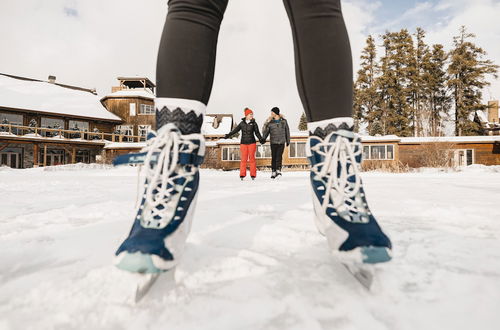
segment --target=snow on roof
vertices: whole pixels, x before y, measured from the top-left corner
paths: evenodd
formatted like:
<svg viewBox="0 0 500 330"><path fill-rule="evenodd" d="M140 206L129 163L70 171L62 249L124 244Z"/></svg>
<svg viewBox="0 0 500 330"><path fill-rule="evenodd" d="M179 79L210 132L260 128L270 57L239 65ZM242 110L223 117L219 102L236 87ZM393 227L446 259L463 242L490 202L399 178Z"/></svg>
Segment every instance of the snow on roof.
<svg viewBox="0 0 500 330"><path fill-rule="evenodd" d="M488 121L488 117L486 113L484 112L486 111L479 110L475 112L477 113L475 114L477 114L480 121L484 123L487 123Z"/></svg>
<svg viewBox="0 0 500 330"><path fill-rule="evenodd" d="M309 135L309 131L292 131L291 133L290 131L290 136L293 137L308 137Z"/></svg>
<svg viewBox="0 0 500 330"><path fill-rule="evenodd" d="M145 147L146 146L146 142L110 142L109 144L108 142L104 148L105 149L123 149L136 148L141 149Z"/></svg>
<svg viewBox="0 0 500 330"><path fill-rule="evenodd" d="M124 97L141 97L150 99L154 99L155 97L156 96L149 91L142 88L138 89L127 89L118 91L108 94L102 98Z"/></svg>
<svg viewBox="0 0 500 330"><path fill-rule="evenodd" d="M202 134L207 135L224 135L230 132L232 128L232 124L233 122L232 117L226 116L222 117L220 122L217 128L213 128L213 124L216 118L216 116L206 115L204 118L204 122L201 130Z"/></svg>
<svg viewBox="0 0 500 330"><path fill-rule="evenodd" d="M0 107L29 110L40 112L54 113L68 115L109 120L121 121L121 119L107 110L101 103L98 96L89 92L62 87L48 82L24 80L13 78L0 74Z"/></svg>
<svg viewBox="0 0 500 330"><path fill-rule="evenodd" d="M401 138L395 135L385 135L383 136L360 136L362 141L363 142L385 141L399 141Z"/></svg>
<svg viewBox="0 0 500 330"><path fill-rule="evenodd" d="M447 137L402 137L400 143L412 143L445 142L453 143L468 142L493 142L500 141L500 136L451 136Z"/></svg>

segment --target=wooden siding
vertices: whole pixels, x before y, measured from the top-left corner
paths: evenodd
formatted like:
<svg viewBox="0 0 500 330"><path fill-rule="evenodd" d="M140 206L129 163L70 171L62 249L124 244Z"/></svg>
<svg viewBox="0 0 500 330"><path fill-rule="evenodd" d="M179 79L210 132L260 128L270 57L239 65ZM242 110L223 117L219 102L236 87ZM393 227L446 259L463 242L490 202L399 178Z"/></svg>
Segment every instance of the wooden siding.
<svg viewBox="0 0 500 330"><path fill-rule="evenodd" d="M156 130L156 118L155 114L145 115L139 113L141 104L152 105L154 108L154 100L150 99L143 98L137 97L125 97L121 98L105 98L103 101L104 106L111 112L120 117L124 121L122 125L133 125L134 127L133 135L139 135L138 129L138 125L150 125L152 130ZM135 104L136 110L136 115L131 117L130 112L130 104Z"/></svg>
<svg viewBox="0 0 500 330"><path fill-rule="evenodd" d="M488 142L490 143L451 143L443 144L443 147L450 149L448 150L469 149L474 150L474 164L493 165L500 165L500 143ZM417 168L422 166L422 157L425 157L424 149L431 143L423 143L419 144L399 144L399 153L398 160L402 163L410 167Z"/></svg>

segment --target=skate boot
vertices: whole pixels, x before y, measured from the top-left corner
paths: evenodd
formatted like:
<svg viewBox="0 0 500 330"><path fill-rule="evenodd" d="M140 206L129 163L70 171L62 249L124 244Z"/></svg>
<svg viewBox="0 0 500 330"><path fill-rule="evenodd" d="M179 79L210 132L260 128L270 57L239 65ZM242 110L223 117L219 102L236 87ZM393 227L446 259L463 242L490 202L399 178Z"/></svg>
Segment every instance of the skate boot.
<svg viewBox="0 0 500 330"><path fill-rule="evenodd" d="M272 171L271 179L275 179L277 176L277 171Z"/></svg>
<svg viewBox="0 0 500 330"><path fill-rule="evenodd" d="M119 268L127 271L141 273L158 273L170 270L177 265L184 249L185 242L190 230L198 192L199 180L199 167L203 161L205 150L204 137L199 133L203 117L203 113L177 108L172 112L165 105L161 111L157 111L157 120L163 120L169 123L162 125L158 124L159 129L157 134L152 133L148 137L147 145L140 153L120 156L115 161L116 165L127 163L132 164L142 164L143 192L136 213L132 228L128 236L115 253L115 265Z"/></svg>
<svg viewBox="0 0 500 330"><path fill-rule="evenodd" d="M326 123L320 122L309 124L310 136L305 150L311 165L310 180L313 191L313 197L315 213L315 222L318 229L327 239L333 254L343 260L371 264L389 261L391 257L391 243L389 239L382 231L368 206L360 175L360 165L362 158L362 147L360 139L352 130L352 118L337 118Z"/></svg>

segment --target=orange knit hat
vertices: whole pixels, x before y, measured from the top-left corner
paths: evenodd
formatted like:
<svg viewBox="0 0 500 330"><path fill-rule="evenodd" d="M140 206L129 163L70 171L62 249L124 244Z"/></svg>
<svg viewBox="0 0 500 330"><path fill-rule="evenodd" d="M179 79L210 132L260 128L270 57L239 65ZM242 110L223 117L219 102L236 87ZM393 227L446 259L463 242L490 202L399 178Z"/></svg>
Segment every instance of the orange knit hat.
<svg viewBox="0 0 500 330"><path fill-rule="evenodd" d="M251 109L247 108L245 108L244 111L245 116L250 115L248 114L253 114L253 111Z"/></svg>

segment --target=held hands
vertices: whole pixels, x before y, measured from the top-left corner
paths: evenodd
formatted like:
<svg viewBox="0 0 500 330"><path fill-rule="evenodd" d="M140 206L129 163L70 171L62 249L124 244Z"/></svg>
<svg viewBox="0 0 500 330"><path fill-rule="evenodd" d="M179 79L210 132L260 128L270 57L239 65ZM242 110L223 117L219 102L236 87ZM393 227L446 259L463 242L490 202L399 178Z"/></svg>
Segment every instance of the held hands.
<svg viewBox="0 0 500 330"><path fill-rule="evenodd" d="M260 142L263 146L266 142L266 140L264 139L260 139Z"/></svg>

